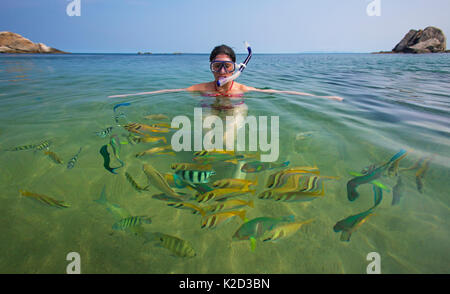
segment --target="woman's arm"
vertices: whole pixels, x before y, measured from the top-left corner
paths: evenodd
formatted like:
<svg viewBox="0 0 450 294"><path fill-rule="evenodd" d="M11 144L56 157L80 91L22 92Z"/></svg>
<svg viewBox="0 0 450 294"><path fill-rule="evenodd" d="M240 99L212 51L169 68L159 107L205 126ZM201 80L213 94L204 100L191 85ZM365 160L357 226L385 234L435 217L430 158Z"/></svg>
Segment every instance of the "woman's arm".
<svg viewBox="0 0 450 294"><path fill-rule="evenodd" d="M108 96L108 98L114 98L125 97L143 95L156 94L163 93L178 92L187 91L187 89L163 89L165 90L160 90L148 92L143 92L131 94L116 95Z"/></svg>
<svg viewBox="0 0 450 294"><path fill-rule="evenodd" d="M267 93L280 93L297 95L306 96L314 96L322 98L326 98L334 100L340 101L344 100L344 98L337 96L317 96L312 94L299 92L295 91L285 91L269 89L259 89L252 87L248 87L247 85L246 89L247 91L251 91Z"/></svg>

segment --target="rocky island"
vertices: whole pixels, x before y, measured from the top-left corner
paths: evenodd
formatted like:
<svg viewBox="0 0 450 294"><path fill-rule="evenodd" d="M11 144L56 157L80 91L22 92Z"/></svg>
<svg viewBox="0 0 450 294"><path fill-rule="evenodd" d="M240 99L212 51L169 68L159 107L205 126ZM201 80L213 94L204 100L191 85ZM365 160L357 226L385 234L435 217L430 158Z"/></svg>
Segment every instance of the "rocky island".
<svg viewBox="0 0 450 294"><path fill-rule="evenodd" d="M5 32L0 32L0 53L41 53L50 54L57 53L62 54L69 53L48 46L42 43L34 43L28 39L18 34L4 31Z"/></svg>
<svg viewBox="0 0 450 294"><path fill-rule="evenodd" d="M441 29L434 27L430 26L422 30L417 30L411 29L397 45L391 51L387 51L375 52L375 54L381 54L404 53L412 53L416 54L421 53L450 53L450 50L446 50L446 38L444 34Z"/></svg>

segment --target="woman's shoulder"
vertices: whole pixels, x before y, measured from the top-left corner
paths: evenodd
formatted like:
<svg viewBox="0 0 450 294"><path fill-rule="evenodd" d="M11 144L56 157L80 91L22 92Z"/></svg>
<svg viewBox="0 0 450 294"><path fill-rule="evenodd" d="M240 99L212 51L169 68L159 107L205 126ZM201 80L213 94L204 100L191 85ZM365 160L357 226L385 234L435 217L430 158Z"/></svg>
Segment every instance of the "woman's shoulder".
<svg viewBox="0 0 450 294"><path fill-rule="evenodd" d="M239 91L243 92L247 92L256 90L256 88L249 86L243 85L245 84L240 84L235 82L235 86L238 86L236 87Z"/></svg>
<svg viewBox="0 0 450 294"><path fill-rule="evenodd" d="M207 83L202 83L190 86L191 87L186 88L187 91L198 91L202 92L214 90L214 84L210 82L205 82Z"/></svg>

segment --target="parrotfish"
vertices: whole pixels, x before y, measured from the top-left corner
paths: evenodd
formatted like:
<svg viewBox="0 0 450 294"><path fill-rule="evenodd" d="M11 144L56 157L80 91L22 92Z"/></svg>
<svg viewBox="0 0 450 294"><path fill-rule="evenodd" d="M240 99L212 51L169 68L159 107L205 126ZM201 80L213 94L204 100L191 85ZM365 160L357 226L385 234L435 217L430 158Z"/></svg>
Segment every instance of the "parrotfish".
<svg viewBox="0 0 450 294"><path fill-rule="evenodd" d="M196 256L196 253L192 246L189 242L184 240L177 237L158 232L148 232L144 235L146 240L145 243L150 242L156 242L157 246L160 246L169 250L173 254L179 257L192 257Z"/></svg>
<svg viewBox="0 0 450 294"><path fill-rule="evenodd" d="M294 217L295 216L291 215L286 217L273 218L269 217L260 217L244 222L240 227L234 234L232 238L233 241L246 240L250 240L251 244L251 250L254 251L256 246L256 240L261 238L268 231L272 230L276 226L281 223L292 222L294 221Z"/></svg>
<svg viewBox="0 0 450 294"><path fill-rule="evenodd" d="M77 161L79 155L82 149L82 147L80 147L79 151L70 159L67 165L67 169L72 169Z"/></svg>
<svg viewBox="0 0 450 294"><path fill-rule="evenodd" d="M407 152L403 149L396 154L386 163L378 167L379 168L374 167L368 170L366 174L363 176L356 177L350 180L347 184L347 195L349 200L352 201L359 197L359 193L355 189L360 185L372 182L374 180L378 179L389 166L393 162L399 158Z"/></svg>
<svg viewBox="0 0 450 294"><path fill-rule="evenodd" d="M353 232L355 232L363 223L367 221L368 218L373 215L373 208L368 209L368 210L358 214L350 216L342 220L337 222L333 228L335 232L342 232L341 235L340 240L343 241L350 241L350 238Z"/></svg>
<svg viewBox="0 0 450 294"><path fill-rule="evenodd" d="M281 163L268 162L252 161L254 162L249 162L244 164L241 168L241 171L247 173L254 173L272 169L277 168L285 167L289 165L290 161L286 161Z"/></svg>
<svg viewBox="0 0 450 294"><path fill-rule="evenodd" d="M128 211L121 207L117 204L112 203L107 200L106 193L106 186L103 186L101 193L100 198L93 201L105 206L108 212L110 212L116 221L120 221L121 219L125 219L131 216Z"/></svg>
<svg viewBox="0 0 450 294"><path fill-rule="evenodd" d="M370 182L371 184L375 185L388 192L391 190L386 186L380 182L376 180L374 180ZM364 176L364 174L356 172L349 172L350 175L356 177Z"/></svg>
<svg viewBox="0 0 450 294"><path fill-rule="evenodd" d="M314 221L314 219L310 219L305 221L300 221L289 223L284 223L277 226L271 230L270 231L266 231L262 237L260 238L264 241L277 241L280 239L292 236L293 235L300 230L300 229L303 225L308 224Z"/></svg>
<svg viewBox="0 0 450 294"><path fill-rule="evenodd" d="M401 176L398 176L396 184L392 189L392 194L393 196L392 201L392 205L395 205L399 203L400 199L403 195L405 187Z"/></svg>
<svg viewBox="0 0 450 294"><path fill-rule="evenodd" d="M23 196L33 198L47 205L60 208L67 208L71 206L67 204L63 201L57 200L45 195L35 193L27 191L21 190L19 190L20 194Z"/></svg>
<svg viewBox="0 0 450 294"><path fill-rule="evenodd" d="M375 185L373 185L374 199L374 206L371 208L374 208L380 204L382 200L382 194L383 196L382 190L381 188Z"/></svg>

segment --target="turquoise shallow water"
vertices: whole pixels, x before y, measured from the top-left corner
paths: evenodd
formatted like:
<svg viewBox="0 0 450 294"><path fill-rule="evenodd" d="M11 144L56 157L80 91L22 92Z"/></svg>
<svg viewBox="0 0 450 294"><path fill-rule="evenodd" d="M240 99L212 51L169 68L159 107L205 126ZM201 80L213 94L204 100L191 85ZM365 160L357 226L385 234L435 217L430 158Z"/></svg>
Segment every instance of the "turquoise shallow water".
<svg viewBox="0 0 450 294"><path fill-rule="evenodd" d="M183 87L211 80L207 55L130 55L74 54L70 55L0 55L0 150L52 139L50 149L64 159L65 165L57 165L41 151L0 151L0 158L0 233L0 273L65 273L67 264L66 256L70 251L80 252L82 273L366 273L367 254L374 251L380 253L382 273L450 273L449 209L450 131L450 54L420 55L321 54L276 55L255 55L238 81L259 88L300 91L320 95L337 95L345 98L344 102L283 94L247 93L244 98L250 116L280 116L280 160L290 160L290 166L318 165L321 175L340 177L325 182L325 197L309 202L288 203L263 200L249 194L242 199L254 199L256 207L246 209L248 219L264 216L274 217L292 215L298 220L316 219L291 237L272 243L258 242L254 253L250 251L249 241L232 242L230 238L243 222L238 217L212 230L200 229L200 217L185 210L168 207L165 202L151 198L158 190L152 186L149 192L137 193L125 178L125 170L141 185L147 182L142 170L142 163L149 163L162 173L170 172L170 163L191 161L192 153L135 158L135 154L158 144L122 145L121 156L126 165L115 175L105 171L99 149L109 141L93 134L109 126L120 136L128 132L115 125L112 108L118 103L131 102L130 106L120 108L128 122L150 123L142 118L147 114L185 115L192 119L194 109L209 99L184 92L110 99L110 95ZM347 173L385 162L401 149L408 149L408 155L400 163L400 167L409 167L423 156L435 155L424 177L424 193L418 192L413 171L404 172L405 192L398 205L391 206L392 192L385 192L375 214L353 234L350 242L342 242L332 228L337 221L373 206L372 186L367 184L357 188L362 196L353 202L347 200L346 184L352 177ZM115 219L104 207L92 201L99 198L103 185L109 201L120 205L134 215L152 216L152 224L143 225L147 231L167 233L189 241L197 253L192 259L172 256L169 250L147 243L130 233L111 230ZM47 195L70 204L71 208L57 209L20 196L19 189ZM216 165L216 179L235 174L236 167L232 163ZM258 192L263 191L263 185L273 170L258 173ZM66 170L66 163L82 146L82 150L73 170ZM397 178L383 177L379 181L392 189ZM255 180L255 173L246 177Z"/></svg>

